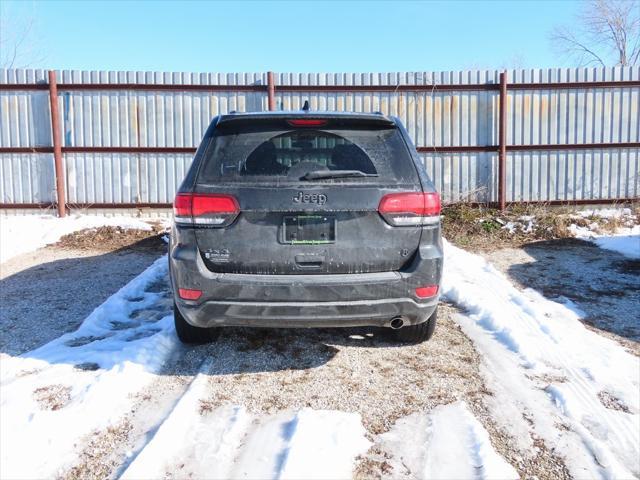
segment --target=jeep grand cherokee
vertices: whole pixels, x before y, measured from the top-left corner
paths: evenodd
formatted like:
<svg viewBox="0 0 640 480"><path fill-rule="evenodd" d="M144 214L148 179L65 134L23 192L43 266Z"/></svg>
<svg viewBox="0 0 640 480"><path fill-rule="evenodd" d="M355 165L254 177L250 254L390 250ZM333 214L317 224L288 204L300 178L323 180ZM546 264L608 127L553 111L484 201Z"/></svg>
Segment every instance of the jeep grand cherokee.
<svg viewBox="0 0 640 480"><path fill-rule="evenodd" d="M221 326L289 327L389 326L401 342L419 342L431 338L435 325L443 256L440 229L440 198L426 174L414 146L399 119L378 114L301 112L235 113L217 116L208 128L174 202L174 220L170 237L170 273L175 301L175 328L181 341L191 343L212 340Z"/></svg>

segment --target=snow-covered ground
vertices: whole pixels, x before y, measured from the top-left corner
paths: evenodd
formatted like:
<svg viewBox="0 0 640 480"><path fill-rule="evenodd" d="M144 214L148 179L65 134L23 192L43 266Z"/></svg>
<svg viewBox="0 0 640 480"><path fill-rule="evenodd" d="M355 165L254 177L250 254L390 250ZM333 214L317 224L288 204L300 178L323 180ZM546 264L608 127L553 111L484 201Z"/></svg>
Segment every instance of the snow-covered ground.
<svg viewBox="0 0 640 480"><path fill-rule="evenodd" d="M381 443L393 454L391 462L395 471L400 472L406 469L413 473L414 477L428 479L518 479L519 475L514 468L501 457L493 448L488 433L463 402L457 402L437 407L429 413L413 414L399 420L390 431L381 435Z"/></svg>
<svg viewBox="0 0 640 480"><path fill-rule="evenodd" d="M298 479L302 478L335 479L349 478L357 456L366 452L370 446L358 414L334 411L321 411L306 409L297 412L287 411L271 416L260 417L250 414L243 406L223 406L211 411L202 411L200 402L206 397L208 384L207 370L211 362L205 362L202 372L196 376L189 388L151 440L127 468L121 478L128 479L178 477L187 478L215 478Z"/></svg>
<svg viewBox="0 0 640 480"><path fill-rule="evenodd" d="M539 453L541 446L560 457L574 478L631 478L640 476L640 358L630 354L618 344L582 326L576 306L551 301L532 290L521 290L482 258L445 243L444 298L462 309L456 320L480 354L480 370L490 393L486 399L492 422L512 439L518 451ZM347 478L372 445L381 449L391 468L384 473L391 478L518 478L518 473L500 452L482 421L464 401L451 401L430 410L417 411L394 420L385 434L366 432L356 403L343 409L283 408L274 413L250 412L242 402L211 404L209 391L215 380L216 359L202 358L197 372L162 413L156 426L146 429L136 448L131 450L115 470L124 478L194 477L227 478ZM119 425L144 398L144 389L168 373L162 370L173 357L194 352L179 346L174 333L170 294L166 289L167 262L164 256L97 308L76 331L62 336L37 349L19 356L0 354L0 478L39 478L61 476L80 461L91 433ZM271 375L268 371L258 371L256 378ZM321 364L310 369L329 368Z"/></svg>
<svg viewBox="0 0 640 480"><path fill-rule="evenodd" d="M564 213L557 213L562 217L566 217L570 222L574 222L569 225L569 231L574 237L594 242L599 247L620 253L630 258L640 258L640 218L629 208L602 208L596 209L581 210L570 214ZM535 215L523 215L514 220L506 222L496 219L502 224L502 228L512 233L531 234L538 226L538 220Z"/></svg>
<svg viewBox="0 0 640 480"><path fill-rule="evenodd" d="M130 396L150 381L177 344L168 299L161 294L149 290L152 285L167 274L167 258L161 258L139 276L111 297L88 317L77 331L62 336L38 349L18 357L2 356L0 363L0 446L0 478L54 478L61 468L73 462L77 455L74 447L80 438L94 430L114 423L126 413L132 401ZM146 317L137 312L154 311L160 315Z"/></svg>
<svg viewBox="0 0 640 480"><path fill-rule="evenodd" d="M0 216L0 263L18 255L32 251L59 240L63 236L83 229L104 226L117 226L134 229L151 230L149 223L138 218L126 216L72 215L63 218L59 218L49 215L11 215L9 216Z"/></svg>
<svg viewBox="0 0 640 480"><path fill-rule="evenodd" d="M585 328L575 311L562 304L551 301L531 290L520 291L505 277L482 258L446 243L446 267L443 288L444 297L462 308L467 314L459 316L459 322L464 331L474 342L481 355L483 372L488 386L494 393L491 401L494 419L514 435L522 448L534 448L535 438L541 438L563 457L572 475L577 478L631 478L640 474L640 359L626 352L620 345Z"/></svg>
<svg viewBox="0 0 640 480"><path fill-rule="evenodd" d="M636 259L640 258L640 226L638 225L629 228L625 227L620 228L613 234L604 235L593 231L585 227L580 227L573 225L572 231L576 237L591 241L601 248L617 252L630 258Z"/></svg>
<svg viewBox="0 0 640 480"><path fill-rule="evenodd" d="M570 226L570 230L576 237L588 240L593 242L601 248L617 252L634 259L640 258L640 226L636 217L629 208L610 208L606 209L584 210L573 216L579 218L586 218L601 219L605 221L614 220L621 221L622 225L615 229L615 233L602 233L598 222L594 222L587 226L579 226L574 224Z"/></svg>

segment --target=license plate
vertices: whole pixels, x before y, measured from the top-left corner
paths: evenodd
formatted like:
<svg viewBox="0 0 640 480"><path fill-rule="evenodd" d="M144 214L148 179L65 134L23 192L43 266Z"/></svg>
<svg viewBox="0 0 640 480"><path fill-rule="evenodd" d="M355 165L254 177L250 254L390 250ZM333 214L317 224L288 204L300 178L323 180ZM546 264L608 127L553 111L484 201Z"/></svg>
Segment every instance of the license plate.
<svg viewBox="0 0 640 480"><path fill-rule="evenodd" d="M283 242L290 244L325 244L335 242L336 225L336 221L334 217L323 215L300 215L296 216L290 216L284 217L283 224Z"/></svg>

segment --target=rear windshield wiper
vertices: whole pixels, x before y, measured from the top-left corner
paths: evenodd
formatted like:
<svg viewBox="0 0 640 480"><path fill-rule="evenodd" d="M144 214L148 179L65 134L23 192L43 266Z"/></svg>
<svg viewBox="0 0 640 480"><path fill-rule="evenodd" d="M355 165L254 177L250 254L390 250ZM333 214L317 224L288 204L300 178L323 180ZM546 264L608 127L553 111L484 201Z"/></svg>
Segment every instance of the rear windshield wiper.
<svg viewBox="0 0 640 480"><path fill-rule="evenodd" d="M335 178L362 177L378 177L378 174L371 174L363 172L359 170L320 170L308 172L300 178L303 180L328 179Z"/></svg>

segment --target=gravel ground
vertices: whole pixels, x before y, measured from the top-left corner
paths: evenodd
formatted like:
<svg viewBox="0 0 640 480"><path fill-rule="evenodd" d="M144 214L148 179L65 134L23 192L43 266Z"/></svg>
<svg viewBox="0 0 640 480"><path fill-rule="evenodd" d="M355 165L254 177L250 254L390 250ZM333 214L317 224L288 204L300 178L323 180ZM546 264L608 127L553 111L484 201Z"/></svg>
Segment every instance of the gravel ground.
<svg viewBox="0 0 640 480"><path fill-rule="evenodd" d="M590 242L574 239L564 239L532 243L521 248L508 248L482 253L485 258L523 288L533 288L539 291L547 298L569 299L587 315L582 319L588 327L595 329L600 333L619 342L630 352L640 356L640 318L638 313L640 308L640 261L630 259L618 253L600 248Z"/></svg>
<svg viewBox="0 0 640 480"><path fill-rule="evenodd" d="M269 414L306 407L357 412L361 415L369 438L374 444L368 453L358 460L355 473L356 478L376 478L390 475L388 456L377 442L377 435L388 431L398 418L461 399L466 401L476 416L490 433L496 449L525 476L544 478L568 478L564 464L538 440L539 452L534 456L518 451L512 438L493 424L484 401L491 393L486 390L478 370L479 356L471 343L452 319L458 312L448 304L441 304L438 327L432 341L418 345L400 345L388 336L388 331L371 328L327 329L260 329L226 328L215 343L196 347L182 347L153 384L138 395L130 414L114 427L96 432L86 439L81 462L65 474L64 478L82 478L90 471L115 478L145 445L153 432L162 423L207 359L213 358L212 367L207 373L209 390L199 403L200 412L206 412L225 405L244 405L250 412ZM404 478L412 478L409 472Z"/></svg>
<svg viewBox="0 0 640 480"><path fill-rule="evenodd" d="M45 248L18 256L0 265L0 352L12 355L18 355L38 347L68 332L75 330L88 315L111 295L146 268L158 257L157 253L127 249L109 252L50 247Z"/></svg>
<svg viewBox="0 0 640 480"><path fill-rule="evenodd" d="M61 476L66 478L115 477L146 444L208 358L214 358L208 375L208 391L198 406L204 412L228 404L243 405L252 412L273 414L288 409L312 408L359 412L373 446L357 463L355 473L356 478L399 477L412 478L411 472L389 472L388 455L377 441L377 436L389 430L397 419L415 412L426 412L439 405L463 399L490 434L493 447L526 478L569 478L565 465L553 453L553 448L534 438L537 454L518 451L512 438L492 422L485 402L492 394L486 389L479 371L479 355L455 322L456 309L441 303L437 331L432 340L420 345L398 345L385 330L370 328L336 329L224 329L218 341L209 345L179 348L152 385L136 396L131 412L106 431L96 431L79 443L81 461ZM95 307L155 259L158 254L125 250L101 254L49 248L18 258L2 266L2 332L2 351L11 354L21 353L74 328ZM485 254L492 263L524 286L538 288L548 297L565 296L602 322L597 326L635 350L634 298L626 293L637 289L637 270L620 256L580 242L542 243L519 249L504 249ZM42 400L53 408L65 400L64 391L42 392ZM135 313L139 315L170 314L169 302ZM583 293L587 285L599 293L592 299ZM618 325L612 320L618 315L630 321ZM169 294L168 281L155 287ZM58 321L63 310L66 322ZM34 301L40 313L35 315Z"/></svg>
<svg viewBox="0 0 640 480"><path fill-rule="evenodd" d="M373 329L263 330L229 329L207 353L214 358L210 381L210 395L202 404L215 406L226 403L243 404L251 411L271 414L287 408L299 409L304 407L358 412L362 415L364 426L372 435L387 431L396 419L418 410L428 409L464 398L475 398L485 390L477 373L477 355L471 343L451 320L452 310L445 305L442 309L437 334L432 341L419 345L401 345L389 337L388 331Z"/></svg>

